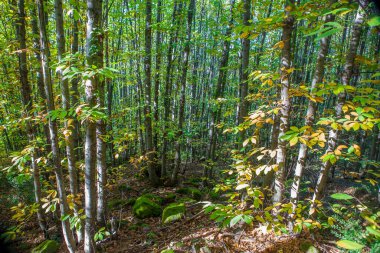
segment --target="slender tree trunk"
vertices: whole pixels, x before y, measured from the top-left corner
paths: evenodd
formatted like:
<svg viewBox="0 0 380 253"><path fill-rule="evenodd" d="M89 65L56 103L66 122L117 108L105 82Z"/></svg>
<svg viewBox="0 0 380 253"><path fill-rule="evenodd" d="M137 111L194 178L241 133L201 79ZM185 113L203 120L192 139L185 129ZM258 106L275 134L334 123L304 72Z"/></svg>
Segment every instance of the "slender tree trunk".
<svg viewBox="0 0 380 253"><path fill-rule="evenodd" d="M275 174L274 189L273 201L274 203L282 201L284 190L285 176L286 146L287 142L281 138L283 137L288 129L289 123L289 113L290 107L289 90L290 86L288 69L291 67L291 40L294 22L294 18L291 15L289 11L286 11L286 17L283 24L283 29L282 40L283 44L281 62L281 98L280 119L280 125L278 139L278 145L276 161L278 168ZM287 7L294 4L294 0L288 0L286 6Z"/></svg>
<svg viewBox="0 0 380 253"><path fill-rule="evenodd" d="M145 103L144 107L145 121L146 147L146 152L148 160L148 167L149 179L152 185L157 186L159 183L159 179L156 173L154 164L155 152L153 144L152 114L151 99L151 69L152 59L151 55L152 43L152 0L146 0L145 40L145 55L144 59L145 83Z"/></svg>
<svg viewBox="0 0 380 253"><path fill-rule="evenodd" d="M26 52L26 41L25 12L25 4L24 0L18 0L17 7L17 18L15 23L16 29L16 34L17 40L19 44L18 50L19 70L21 86L22 103L24 108L24 118L28 118L32 116L33 104L31 97L32 90L29 82L28 81L28 74ZM31 164L34 188L35 201L38 205L37 212L37 216L39 225L44 234L45 238L48 238L47 227L45 216L42 209L41 204L41 185L38 165L36 161L36 153L33 148L31 152ZM36 129L31 120L27 120L26 125L26 129L28 138L28 142L32 145L35 145L35 137Z"/></svg>
<svg viewBox="0 0 380 253"><path fill-rule="evenodd" d="M214 96L214 100L216 104L216 108L211 110L211 122L209 130L209 136L208 159L215 162L215 153L217 141L218 134L217 133L217 126L220 122L222 105L219 105L217 101L218 98L223 98L224 94L224 91L227 79L227 73L228 73L227 69L229 58L230 47L233 22L233 10L235 2L234 0L230 0L230 16L231 16L226 33L225 34L225 39L223 45L223 52L220 64L219 70L219 74L218 78L215 92Z"/></svg>
<svg viewBox="0 0 380 253"><path fill-rule="evenodd" d="M163 140L161 168L161 177L165 177L167 173L167 155L168 147L169 143L167 133L168 135L168 121L170 112L171 98L171 90L172 88L170 76L171 74L173 59L173 53L174 43L176 42L178 34L178 30L174 31L171 31L169 41L167 56L167 62L165 82L164 103L164 116L163 120L164 124L163 135ZM175 0L174 3L172 18L173 18L175 25L177 22L177 15L180 11L177 0Z"/></svg>
<svg viewBox="0 0 380 253"><path fill-rule="evenodd" d="M97 210L96 212L98 225L102 227L106 225L106 217L105 188L107 181L107 170L106 163L107 145L105 139L107 134L106 129L107 128L106 123L104 119L98 119L96 123L97 153ZM98 83L98 88L97 105L100 110L104 111L105 103L105 82L109 78L103 77ZM102 60L97 63L101 69L103 66L103 36L99 40L99 45L101 50L99 53ZM107 29L108 23L108 11L106 11L105 19L104 21ZM106 0L105 5L105 9L109 8L108 4L108 0ZM103 32L100 33L104 35Z"/></svg>
<svg viewBox="0 0 380 253"><path fill-rule="evenodd" d="M320 42L320 47L317 59L315 70L314 77L312 81L310 89L311 95L311 99L309 99L308 104L306 115L305 126L310 128L306 131L311 131L311 128L314 122L315 112L316 108L316 104L313 100L315 96L315 90L318 84L322 83L323 81L325 66L326 57L328 52L331 36L327 36L329 37L322 38ZM292 185L290 192L291 198L291 202L293 206L293 211L292 215L294 216L296 211L299 194L299 189L301 181L302 174L305 167L306 163L308 148L307 144L301 143L300 146L297 162ZM333 22L335 16L330 14L325 19L325 23ZM331 1L331 4L335 2L336 1Z"/></svg>
<svg viewBox="0 0 380 253"><path fill-rule="evenodd" d="M51 78L50 69L50 61L49 63L50 52L48 44L48 39L46 27L44 5L44 0L36 0L37 7L39 20L40 35L41 57L41 62L43 73L45 88L46 95L47 99L47 108L48 112L55 110L52 82ZM57 122L51 118L49 118L49 127L51 142L52 158L55 171L58 192L60 204L60 211L61 217L64 217L69 211L64 183L64 178L61 165L60 152L59 154L58 135ZM62 228L65 241L69 252L75 252L76 247L74 238L69 226L69 221L66 219L64 222L62 219Z"/></svg>
<svg viewBox="0 0 380 253"><path fill-rule="evenodd" d="M38 92L42 101L41 102L41 107L43 112L46 112L46 94L44 90L44 85L42 67L41 65L40 46L39 36L38 19L35 5L31 8L31 12L32 22L31 20L32 27L32 31L34 36L33 41L34 54L37 61L38 62L36 80L37 84ZM49 128L47 124L43 124L43 129L46 140L47 153L50 153L51 149Z"/></svg>
<svg viewBox="0 0 380 253"><path fill-rule="evenodd" d="M84 248L85 253L91 253L95 252L94 234L95 230L95 226L94 222L96 209L96 159L97 143L96 132L96 121L93 119L88 119L86 123L85 160L85 216L86 214L85 225ZM102 21L102 0L87 0L87 24L86 47L86 52L87 66L95 66L96 69L101 69L103 65L103 52L102 43L103 35L101 27ZM92 78L85 80L85 85L86 101L89 107L92 108L96 106L97 100L96 95L100 81L99 75L94 75Z"/></svg>
<svg viewBox="0 0 380 253"><path fill-rule="evenodd" d="M242 68L241 77L241 82L239 87L240 89L240 101L238 119L238 123L240 124L244 122L244 118L248 115L249 103L246 98L248 94L248 78L249 74L248 71L249 63L249 59L250 43L249 34L242 39L242 45L241 56L242 54L241 63L241 70ZM250 22L249 21L251 17L251 0L243 0L244 5L243 22L244 26L249 26ZM245 131L240 131L240 141L243 141L245 137Z"/></svg>
<svg viewBox="0 0 380 253"><path fill-rule="evenodd" d="M171 178L171 183L176 183L178 178L178 174L180 170L181 158L181 141L183 133L183 127L185 110L186 88L187 75L189 58L192 27L192 23L193 17L195 13L195 0L190 0L188 12L187 23L187 37L184 49L182 67L183 67L180 80L181 88L180 100L179 105L178 128L177 138L175 145L175 164L173 172Z"/></svg>
<svg viewBox="0 0 380 253"><path fill-rule="evenodd" d="M78 174L76 166L77 157L74 149L75 145L73 135L76 131L73 118L68 115L64 122L65 128L64 134L65 138L67 160L68 162L69 179L70 183L70 191L73 196L76 197L78 193ZM55 0L55 4L56 30L57 40L58 62L62 61L65 53L65 41L64 28L63 13L62 0ZM63 78L62 70L60 69L56 72L58 72L60 78L62 93L62 101L63 109L68 112L70 109L70 98L68 80ZM74 214L78 216L79 207L74 201Z"/></svg>
<svg viewBox="0 0 380 253"><path fill-rule="evenodd" d="M156 24L157 22L158 29L156 33L156 57L154 83L154 120L156 125L157 127L157 125L159 121L159 95L160 81L161 61L162 56L161 51L162 35L160 30L160 26L162 21L162 16L161 12L162 6L162 1L158 0L157 5L157 19ZM157 156L158 148L158 134L160 130L159 128L155 127L153 131L154 132L153 143L155 152L155 156Z"/></svg>
<svg viewBox="0 0 380 253"><path fill-rule="evenodd" d="M356 54L358 47L361 34L362 26L364 20L363 9L359 6L355 19L350 42L343 73L342 78L342 84L345 86L349 85L353 70L355 59ZM312 204L310 208L310 214L315 217L316 211L317 202L321 200L327 181L329 171L332 165L330 161L322 163L317 183L312 200ZM339 131L331 128L329 134L327 145L327 149L325 154L329 154L335 151L337 143ZM345 102L346 96L345 92L343 92L339 94L335 108L336 118L340 119L342 115L342 108Z"/></svg>

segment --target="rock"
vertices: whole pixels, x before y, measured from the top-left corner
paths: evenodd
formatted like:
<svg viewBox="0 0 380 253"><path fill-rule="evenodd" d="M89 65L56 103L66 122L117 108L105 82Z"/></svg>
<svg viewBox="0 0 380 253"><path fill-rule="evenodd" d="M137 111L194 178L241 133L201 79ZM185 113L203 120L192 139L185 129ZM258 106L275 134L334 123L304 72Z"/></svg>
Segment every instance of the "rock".
<svg viewBox="0 0 380 253"><path fill-rule="evenodd" d="M191 196L191 198L192 198L199 201L202 197L202 195L201 191L195 188L191 187L187 188L181 188L176 191L177 193L184 194Z"/></svg>
<svg viewBox="0 0 380 253"><path fill-rule="evenodd" d="M162 223L168 223L177 220L181 219L185 214L186 209L184 204L182 203L173 203L169 205L163 210L162 219Z"/></svg>
<svg viewBox="0 0 380 253"><path fill-rule="evenodd" d="M34 253L56 253L58 250L60 246L58 242L53 240L46 240L33 249L32 250L31 252Z"/></svg>
<svg viewBox="0 0 380 253"><path fill-rule="evenodd" d="M177 200L178 203L193 203L197 201L188 197L184 197Z"/></svg>
<svg viewBox="0 0 380 253"><path fill-rule="evenodd" d="M150 199L144 196L142 196L138 198L133 206L133 212L135 216L141 219L147 218L150 217L157 217L161 215L162 211L161 206L156 203Z"/></svg>
<svg viewBox="0 0 380 253"><path fill-rule="evenodd" d="M145 197L160 205L163 203L164 199L161 197L151 193L145 193L147 194L143 194L142 197Z"/></svg>

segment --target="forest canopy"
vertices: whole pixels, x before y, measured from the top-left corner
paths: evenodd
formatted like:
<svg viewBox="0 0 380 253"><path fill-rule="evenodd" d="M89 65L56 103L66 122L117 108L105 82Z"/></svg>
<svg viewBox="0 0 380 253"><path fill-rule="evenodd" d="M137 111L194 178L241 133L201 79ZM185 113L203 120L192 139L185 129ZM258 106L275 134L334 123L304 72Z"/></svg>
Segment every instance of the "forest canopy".
<svg viewBox="0 0 380 253"><path fill-rule="evenodd" d="M380 110L380 9L377 1L361 0L88 0L11 0L0 2L0 170L0 239L10 252L333 252L380 252Z"/></svg>

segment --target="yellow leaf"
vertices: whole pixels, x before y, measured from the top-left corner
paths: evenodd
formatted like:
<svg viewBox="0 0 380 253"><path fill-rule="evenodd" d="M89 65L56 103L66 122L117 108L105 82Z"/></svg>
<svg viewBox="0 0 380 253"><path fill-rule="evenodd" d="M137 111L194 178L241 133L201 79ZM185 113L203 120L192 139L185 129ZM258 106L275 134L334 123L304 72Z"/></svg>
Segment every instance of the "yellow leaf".
<svg viewBox="0 0 380 253"><path fill-rule="evenodd" d="M293 145L297 144L298 140L298 137L293 137L289 142L290 146L295 146Z"/></svg>

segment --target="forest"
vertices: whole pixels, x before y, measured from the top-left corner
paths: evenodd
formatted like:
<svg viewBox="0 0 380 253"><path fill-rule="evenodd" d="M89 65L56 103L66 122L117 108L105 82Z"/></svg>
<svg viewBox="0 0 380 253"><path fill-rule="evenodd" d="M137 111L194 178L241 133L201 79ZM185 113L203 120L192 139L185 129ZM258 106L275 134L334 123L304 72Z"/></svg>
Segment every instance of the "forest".
<svg viewBox="0 0 380 253"><path fill-rule="evenodd" d="M0 0L0 252L68 253L123 252L193 253L234 252L333 252L380 253L380 3L367 0L147 0Z"/></svg>

